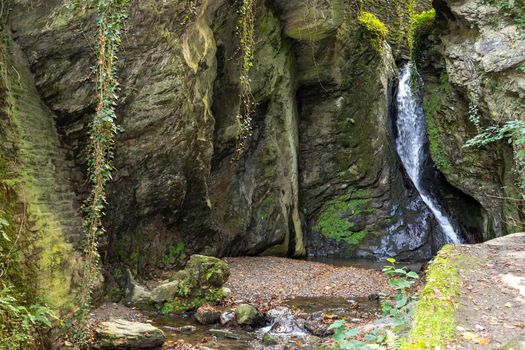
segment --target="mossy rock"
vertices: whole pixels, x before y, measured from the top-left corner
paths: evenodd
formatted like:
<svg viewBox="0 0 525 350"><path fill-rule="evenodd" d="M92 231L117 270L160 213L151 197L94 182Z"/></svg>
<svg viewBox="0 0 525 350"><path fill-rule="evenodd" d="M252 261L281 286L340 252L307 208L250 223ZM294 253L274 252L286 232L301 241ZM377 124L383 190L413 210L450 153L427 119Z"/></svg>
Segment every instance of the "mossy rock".
<svg viewBox="0 0 525 350"><path fill-rule="evenodd" d="M230 273L229 267L223 260L213 257L201 255L192 255L184 270L188 274L192 281L192 287L213 287L218 288L222 287L229 277Z"/></svg>
<svg viewBox="0 0 525 350"><path fill-rule="evenodd" d="M258 323L262 318L261 314L254 306L247 304L240 304L235 311L236 320L239 325L253 325Z"/></svg>
<svg viewBox="0 0 525 350"><path fill-rule="evenodd" d="M151 300L155 303L161 303L172 300L178 295L180 280L175 280L165 284L161 284L152 291L150 296Z"/></svg>

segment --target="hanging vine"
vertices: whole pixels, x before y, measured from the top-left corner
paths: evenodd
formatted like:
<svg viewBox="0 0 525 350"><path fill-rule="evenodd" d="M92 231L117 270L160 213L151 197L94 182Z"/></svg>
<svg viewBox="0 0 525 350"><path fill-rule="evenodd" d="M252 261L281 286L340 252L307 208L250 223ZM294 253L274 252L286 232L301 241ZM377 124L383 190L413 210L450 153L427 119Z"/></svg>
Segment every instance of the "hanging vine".
<svg viewBox="0 0 525 350"><path fill-rule="evenodd" d="M98 267L99 263L98 242L99 238L104 232L102 220L106 203L106 184L111 179L114 139L119 129L116 122L115 107L117 100L118 85L115 64L120 43L122 26L127 15L128 0L93 0L96 8L98 33L97 40L97 103L95 115L90 125L88 153L88 167L89 179L92 186L91 192L83 206L85 239L84 252L84 266L78 299L79 305L78 317L73 336L76 343L81 347L89 346L91 339L91 332L88 320L88 315L92 300L92 292L98 277Z"/></svg>
<svg viewBox="0 0 525 350"><path fill-rule="evenodd" d="M239 112L237 115L237 120L239 127L239 131L237 137L237 146L234 159L238 159L243 154L246 149L249 138L252 134L252 117L255 111L255 103L251 89L250 72L253 65L255 38L254 29L255 31L255 0L243 0L240 12L239 26L240 42L240 48L242 57L242 61L240 77L240 95L239 93L240 103Z"/></svg>

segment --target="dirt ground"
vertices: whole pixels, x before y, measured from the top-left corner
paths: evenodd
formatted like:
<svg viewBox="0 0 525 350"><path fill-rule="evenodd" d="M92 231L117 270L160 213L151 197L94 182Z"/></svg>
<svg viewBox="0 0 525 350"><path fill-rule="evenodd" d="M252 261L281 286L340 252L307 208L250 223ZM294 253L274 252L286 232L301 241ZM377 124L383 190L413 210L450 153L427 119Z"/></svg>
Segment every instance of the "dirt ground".
<svg viewBox="0 0 525 350"><path fill-rule="evenodd" d="M225 258L231 269L231 274L226 286L232 290L234 299L238 299L250 302L274 299L284 299L296 297L326 297L359 298L389 290L386 279L382 272L378 270L338 266L331 265L317 262L274 257L241 257L237 258Z"/></svg>
<svg viewBox="0 0 525 350"><path fill-rule="evenodd" d="M525 233L506 236L483 244L458 246L458 250L474 258L476 262L473 266L460 271L460 276L463 281L456 318L457 323L456 334L456 341L449 345L448 349L525 349Z"/></svg>

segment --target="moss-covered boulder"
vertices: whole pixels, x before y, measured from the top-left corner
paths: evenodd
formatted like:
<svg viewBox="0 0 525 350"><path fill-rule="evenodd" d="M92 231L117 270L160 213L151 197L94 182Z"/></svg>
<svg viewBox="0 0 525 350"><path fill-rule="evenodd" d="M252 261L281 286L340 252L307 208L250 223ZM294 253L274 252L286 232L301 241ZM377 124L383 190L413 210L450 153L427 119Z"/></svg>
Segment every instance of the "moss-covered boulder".
<svg viewBox="0 0 525 350"><path fill-rule="evenodd" d="M184 270L187 275L186 280L190 280L193 287L202 288L206 288L213 287L218 288L222 287L227 280L230 274L229 266L223 260L213 257L201 255L192 255Z"/></svg>
<svg viewBox="0 0 525 350"><path fill-rule="evenodd" d="M242 325L254 325L261 321L262 315L254 306L247 304L240 304L235 311L235 315L237 324Z"/></svg>

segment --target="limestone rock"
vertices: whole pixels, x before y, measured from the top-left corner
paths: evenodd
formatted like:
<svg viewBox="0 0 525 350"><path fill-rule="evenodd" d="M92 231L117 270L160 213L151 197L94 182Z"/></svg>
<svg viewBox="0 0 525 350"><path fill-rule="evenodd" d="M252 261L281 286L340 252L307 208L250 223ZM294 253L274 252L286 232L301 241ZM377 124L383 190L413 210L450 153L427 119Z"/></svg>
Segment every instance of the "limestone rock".
<svg viewBox="0 0 525 350"><path fill-rule="evenodd" d="M152 291L150 296L151 300L155 303L161 303L173 300L177 294L180 281L175 280L170 282L162 284L158 286Z"/></svg>
<svg viewBox="0 0 525 350"><path fill-rule="evenodd" d="M121 319L113 319L109 321L101 322L96 329L97 343L100 348L105 349L156 349L161 347L165 340L165 335L161 330L149 324L136 322L132 322Z"/></svg>
<svg viewBox="0 0 525 350"><path fill-rule="evenodd" d="M127 283L125 292L126 302L128 305L135 306L142 306L151 303L151 294L147 287L139 283L128 268L126 271L126 277Z"/></svg>
<svg viewBox="0 0 525 350"><path fill-rule="evenodd" d="M258 310L254 306L247 304L241 304L236 308L235 313L237 324L242 325L253 325L259 322L262 316Z"/></svg>

